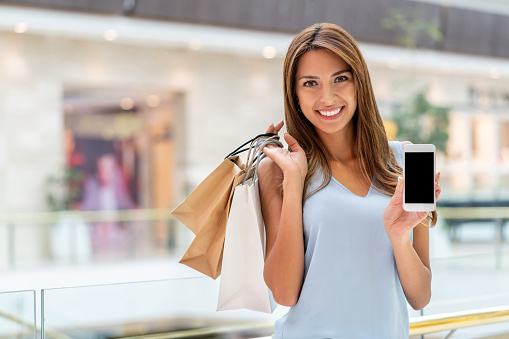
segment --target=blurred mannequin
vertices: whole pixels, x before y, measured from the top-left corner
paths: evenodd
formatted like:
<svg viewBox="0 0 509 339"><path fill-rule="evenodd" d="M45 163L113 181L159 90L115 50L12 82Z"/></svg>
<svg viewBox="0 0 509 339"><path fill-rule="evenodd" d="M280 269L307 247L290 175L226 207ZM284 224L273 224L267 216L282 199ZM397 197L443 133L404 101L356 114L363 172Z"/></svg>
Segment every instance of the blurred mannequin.
<svg viewBox="0 0 509 339"><path fill-rule="evenodd" d="M83 196L81 204L81 209L85 211L113 211L134 208L134 204L129 195L126 184L119 167L113 154L103 154L96 161L97 172L95 176L88 177L84 184ZM91 237L94 254L100 258L107 257L116 256L123 253L127 249L128 241L128 230L121 223L115 222L100 222L91 224Z"/></svg>

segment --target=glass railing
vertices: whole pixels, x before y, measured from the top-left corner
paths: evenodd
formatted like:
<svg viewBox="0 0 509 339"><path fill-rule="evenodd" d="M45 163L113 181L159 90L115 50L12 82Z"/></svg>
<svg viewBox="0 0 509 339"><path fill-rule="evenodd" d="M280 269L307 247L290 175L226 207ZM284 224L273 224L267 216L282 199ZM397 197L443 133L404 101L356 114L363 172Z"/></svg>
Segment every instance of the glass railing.
<svg viewBox="0 0 509 339"><path fill-rule="evenodd" d="M47 266L91 263L120 262L141 259L162 258L183 255L187 246L192 242L193 233L170 216L170 209L138 209L134 210L90 212L69 211L65 212L25 213L0 214L0 270Z"/></svg>
<svg viewBox="0 0 509 339"><path fill-rule="evenodd" d="M430 314L460 311L466 309L496 306L509 305L509 253L483 254L432 260L433 275L432 284L432 297L430 305L426 307L426 314Z"/></svg>
<svg viewBox="0 0 509 339"><path fill-rule="evenodd" d="M69 338L124 338L138 336L149 338L156 333L172 333L172 338L199 338L208 333L210 337L233 338L257 338L271 335L274 321L288 311L287 307L278 307L272 315L243 310L216 312L219 280L215 281L207 277L192 278L54 289L47 289L42 291L43 330L46 338L64 339ZM410 310L410 315L413 321L431 316L447 317L451 313L484 309L497 306L506 307L509 303L509 253L501 253L438 259L432 260L433 274L433 294L431 302L422 312ZM454 319L455 334L471 335L475 334L482 335L489 333L509 335L509 322L497 322L493 324L477 326L483 322L471 323L467 321ZM445 338L452 330L432 335L425 335L424 338ZM420 334L410 338L421 338Z"/></svg>
<svg viewBox="0 0 509 339"><path fill-rule="evenodd" d="M428 306L422 311L423 316L444 315L475 310L480 311L487 308L504 307L509 306L509 253L498 253L470 255L449 258L435 259L431 262L433 275L432 282L432 297ZM456 329L454 335L459 337L463 336L482 336L492 334L509 336L509 322L505 321L492 324ZM444 331L443 336L444 337L451 331ZM465 318L465 325L469 318Z"/></svg>
<svg viewBox="0 0 509 339"><path fill-rule="evenodd" d="M0 293L0 339L10 339L14 338L19 339L34 339L37 337L36 318L36 300L35 291L31 290L32 291L26 291L6 292Z"/></svg>
<svg viewBox="0 0 509 339"><path fill-rule="evenodd" d="M46 338L55 338L56 333L62 338L115 338L154 333L161 333L222 326L241 325L242 331L252 331L253 337L271 334L271 328L260 329L259 323L271 324L286 311L281 307L272 314L259 313L246 310L224 311L216 312L219 287L219 279L215 281L207 277L168 280L54 289L46 289L42 291L42 312L44 321L42 327Z"/></svg>

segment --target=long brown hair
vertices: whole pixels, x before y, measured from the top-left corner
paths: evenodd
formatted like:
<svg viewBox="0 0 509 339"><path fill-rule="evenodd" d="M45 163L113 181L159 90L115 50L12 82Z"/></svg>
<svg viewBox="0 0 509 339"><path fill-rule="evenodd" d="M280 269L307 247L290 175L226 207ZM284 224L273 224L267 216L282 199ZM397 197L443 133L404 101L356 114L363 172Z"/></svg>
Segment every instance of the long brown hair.
<svg viewBox="0 0 509 339"><path fill-rule="evenodd" d="M288 49L284 63L284 95L285 119L288 133L296 139L305 152L308 160L308 172L305 180L303 201L330 183L332 175L325 148L312 124L299 109L295 87L295 80L300 57L305 53L311 50L322 49L333 53L343 60L350 66L354 81L357 100L357 109L353 117L355 141L354 147L363 177L380 192L389 196L393 196L397 184L398 176L402 176L402 168L398 165L394 155L389 146L385 129L376 102L367 66L365 61L354 38L342 28L336 25L328 23L320 23L309 27L300 32L293 40ZM320 168L324 169L322 184L311 192L307 192L310 182L321 173ZM431 212L430 216L431 226L435 226L437 218L436 212Z"/></svg>

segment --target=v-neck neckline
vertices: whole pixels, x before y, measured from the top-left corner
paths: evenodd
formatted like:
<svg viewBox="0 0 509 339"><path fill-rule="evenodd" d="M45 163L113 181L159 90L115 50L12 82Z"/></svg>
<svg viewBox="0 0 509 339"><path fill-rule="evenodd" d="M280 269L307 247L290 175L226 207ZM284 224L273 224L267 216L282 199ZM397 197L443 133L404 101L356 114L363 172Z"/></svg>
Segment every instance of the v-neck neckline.
<svg viewBox="0 0 509 339"><path fill-rule="evenodd" d="M364 196L358 195L354 193L340 182L331 174L331 180L338 184L339 185L348 192L354 196L360 198L368 198L370 195L372 191L373 187L373 185L370 185L369 189L366 195Z"/></svg>

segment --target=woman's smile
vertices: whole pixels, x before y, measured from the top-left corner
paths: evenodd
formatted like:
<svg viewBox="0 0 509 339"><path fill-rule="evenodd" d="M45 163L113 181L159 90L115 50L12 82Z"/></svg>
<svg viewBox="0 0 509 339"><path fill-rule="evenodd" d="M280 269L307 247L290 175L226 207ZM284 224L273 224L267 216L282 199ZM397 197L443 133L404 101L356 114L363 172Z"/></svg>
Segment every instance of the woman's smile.
<svg viewBox="0 0 509 339"><path fill-rule="evenodd" d="M321 117L326 120L332 120L338 118L341 114L343 110L344 106L343 106L332 109L324 109L316 110Z"/></svg>

